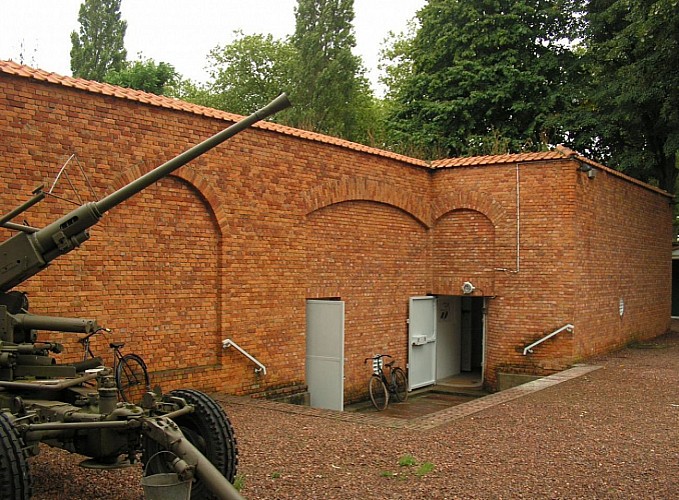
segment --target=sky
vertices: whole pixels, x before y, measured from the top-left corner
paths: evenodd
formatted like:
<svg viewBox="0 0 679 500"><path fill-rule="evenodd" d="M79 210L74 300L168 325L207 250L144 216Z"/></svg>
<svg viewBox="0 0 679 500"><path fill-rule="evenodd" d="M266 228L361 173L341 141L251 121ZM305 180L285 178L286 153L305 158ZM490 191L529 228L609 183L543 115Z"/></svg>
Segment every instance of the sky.
<svg viewBox="0 0 679 500"><path fill-rule="evenodd" d="M295 25L294 12L297 0L121 0L121 16L128 24L125 43L129 60L137 60L140 53L145 57L172 64L182 76L201 83L209 80L205 67L209 51L219 45L223 46L234 40L234 30L241 30L246 34L271 34L277 39L293 34ZM0 0L0 59L8 59L62 75L70 76L70 32L79 30L78 13L82 0ZM390 31L397 33L405 31L406 25L427 0L354 0L355 16L354 25L357 44L355 54L361 56L374 89L380 94L378 65L380 50Z"/></svg>

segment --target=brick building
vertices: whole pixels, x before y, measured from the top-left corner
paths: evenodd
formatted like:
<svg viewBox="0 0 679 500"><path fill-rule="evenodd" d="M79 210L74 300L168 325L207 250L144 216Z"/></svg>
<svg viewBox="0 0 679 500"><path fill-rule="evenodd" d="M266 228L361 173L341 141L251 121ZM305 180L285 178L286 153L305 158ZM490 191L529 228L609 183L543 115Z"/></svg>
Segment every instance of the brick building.
<svg viewBox="0 0 679 500"><path fill-rule="evenodd" d="M365 397L369 369L362 361L375 353L388 352L408 367L413 388L463 373L476 373L489 389L497 386L498 373L547 374L634 340L655 337L669 329L670 313L672 212L670 195L562 148L550 152L443 160L431 163L267 122L245 131L111 211L92 231L92 239L27 282L32 313L95 318L147 360L153 379L167 389L189 386L238 394L275 395L311 391L312 400L329 394L331 406ZM73 187L62 178L54 189L63 198L104 196L227 126L236 116L172 99L47 73L9 62L0 62L0 176L4 182L0 210L4 214L26 199L36 185L53 179L72 154L67 171ZM33 226L41 226L72 209L65 201L51 197L25 214ZM79 357L73 335L51 334L67 346L63 360ZM266 374L233 347L223 348L223 340L230 339L265 366ZM528 346L564 326L564 330L529 350ZM86 185L77 167L84 169L94 192ZM0 228L3 239L12 233Z"/></svg>

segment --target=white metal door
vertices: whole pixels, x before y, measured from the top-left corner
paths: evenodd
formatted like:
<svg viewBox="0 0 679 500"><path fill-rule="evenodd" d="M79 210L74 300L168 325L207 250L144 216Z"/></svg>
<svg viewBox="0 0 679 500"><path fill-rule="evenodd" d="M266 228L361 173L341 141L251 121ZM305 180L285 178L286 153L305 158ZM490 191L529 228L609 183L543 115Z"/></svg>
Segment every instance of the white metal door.
<svg viewBox="0 0 679 500"><path fill-rule="evenodd" d="M312 407L343 411L344 347L344 302L340 301L314 300L307 300L306 313L307 322L306 329L306 379L310 396L310 403Z"/></svg>
<svg viewBox="0 0 679 500"><path fill-rule="evenodd" d="M409 311L409 330L408 374L409 390L434 384L436 380L436 315L437 305L435 297L411 297Z"/></svg>

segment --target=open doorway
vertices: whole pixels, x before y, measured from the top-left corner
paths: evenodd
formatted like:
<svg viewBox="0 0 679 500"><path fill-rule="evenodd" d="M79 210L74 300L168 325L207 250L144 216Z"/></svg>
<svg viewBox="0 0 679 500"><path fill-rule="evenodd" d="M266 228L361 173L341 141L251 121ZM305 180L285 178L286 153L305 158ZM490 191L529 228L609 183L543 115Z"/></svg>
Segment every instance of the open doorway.
<svg viewBox="0 0 679 500"><path fill-rule="evenodd" d="M437 296L437 316L436 381L437 385L445 385L455 387L482 387L483 379L484 349L485 330L484 311L485 302L483 297L461 296Z"/></svg>

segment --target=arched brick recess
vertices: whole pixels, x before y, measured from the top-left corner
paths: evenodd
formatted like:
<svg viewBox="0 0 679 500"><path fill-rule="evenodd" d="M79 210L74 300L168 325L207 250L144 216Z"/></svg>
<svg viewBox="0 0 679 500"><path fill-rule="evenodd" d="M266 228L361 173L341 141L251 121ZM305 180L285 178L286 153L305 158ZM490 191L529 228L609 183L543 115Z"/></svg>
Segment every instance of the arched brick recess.
<svg viewBox="0 0 679 500"><path fill-rule="evenodd" d="M169 175L178 178L190 184L203 198L213 212L220 235L223 235L223 228L228 214L225 213L223 206L219 198L207 179L199 173L190 167L185 166ZM111 192L121 188L131 182L154 169L157 166L153 164L138 164L127 169L119 174L111 183Z"/></svg>
<svg viewBox="0 0 679 500"><path fill-rule="evenodd" d="M477 289L474 295L493 295L495 291L495 268L497 268L497 255L496 224L484 212L468 207L461 206L463 203L456 199L457 207L446 211L437 218L433 230L432 268L433 278L433 293L459 295L463 283L470 280Z"/></svg>
<svg viewBox="0 0 679 500"><path fill-rule="evenodd" d="M431 217L434 222L446 214L455 210L466 209L479 212L487 217L496 229L504 226L507 222L507 214L504 208L489 195L483 192L465 191L457 191L440 196L433 201L431 208Z"/></svg>
<svg viewBox="0 0 679 500"><path fill-rule="evenodd" d="M406 326L408 304L407 297L429 291L429 230L417 219L400 208L388 204L362 200L352 200L332 204L310 213L298 233L303 244L306 298L337 297L346 302L345 317L345 357L347 366L363 367L363 359L371 353L387 351L397 359L405 360L407 355ZM344 383L346 398L355 399L365 395L365 370L347 370Z"/></svg>
<svg viewBox="0 0 679 500"><path fill-rule="evenodd" d="M222 238L224 233L222 221L226 220L223 207L216 193L205 177L192 168L184 166L136 195L116 209L121 215L108 219L107 226L124 224L112 232L112 239L98 255L106 262L100 271L111 284L106 287L108 301L118 305L117 310L126 309L125 320L118 328L143 333L137 340L155 380L176 376L174 372L177 368L203 370L218 365L222 352L219 346L223 322L223 271ZM108 188L111 193L154 169L155 165L139 164L127 169L114 178ZM187 322L182 328L183 348L180 353L168 356L167 336L177 333L176 318L180 314ZM134 285L117 285L118 268L126 271L122 277ZM128 288L136 292L132 297L145 297L132 305ZM157 298L152 294L146 297L144 291L148 289L161 290ZM141 258L134 267L128 262L132 259ZM173 192L169 193L165 189L173 186ZM148 324L139 321L140 314Z"/></svg>
<svg viewBox="0 0 679 500"><path fill-rule="evenodd" d="M374 201L399 208L413 217L426 227L430 229L432 222L431 213L426 199L420 199L398 187L387 183L374 181L363 177L354 178L328 182L309 191L305 196L306 215L330 205L348 201Z"/></svg>

